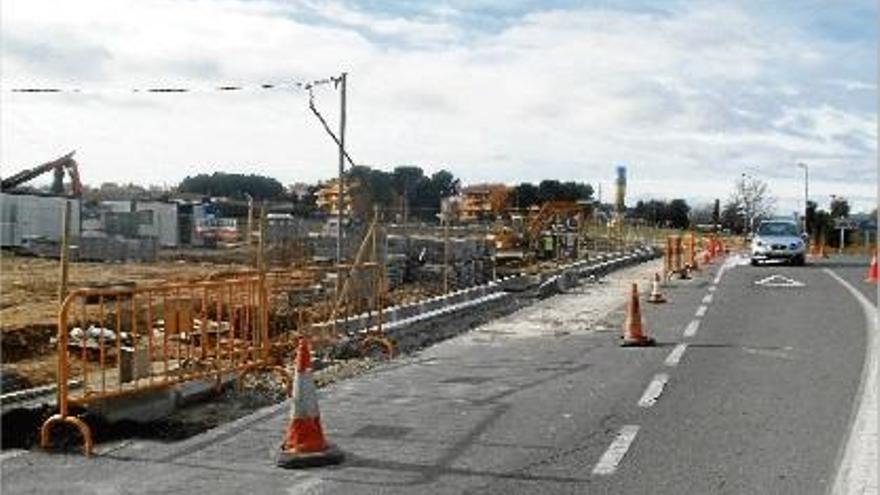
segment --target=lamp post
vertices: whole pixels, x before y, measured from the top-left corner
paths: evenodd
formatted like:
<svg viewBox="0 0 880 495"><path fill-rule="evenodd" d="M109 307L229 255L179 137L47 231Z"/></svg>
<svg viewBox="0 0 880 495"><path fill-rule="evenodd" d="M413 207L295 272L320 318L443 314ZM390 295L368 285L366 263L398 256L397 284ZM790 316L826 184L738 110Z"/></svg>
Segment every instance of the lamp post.
<svg viewBox="0 0 880 495"><path fill-rule="evenodd" d="M804 172L804 215L803 228L805 233L807 232L808 224L807 226L808 208L808 196L809 187L808 189L809 170L808 165L804 163L797 163L798 168L803 168Z"/></svg>
<svg viewBox="0 0 880 495"><path fill-rule="evenodd" d="M749 181L750 177L747 173L743 172L742 174L743 186L743 194L744 220L746 236L748 236L751 232L751 227L750 202L750 198L748 198L749 190Z"/></svg>

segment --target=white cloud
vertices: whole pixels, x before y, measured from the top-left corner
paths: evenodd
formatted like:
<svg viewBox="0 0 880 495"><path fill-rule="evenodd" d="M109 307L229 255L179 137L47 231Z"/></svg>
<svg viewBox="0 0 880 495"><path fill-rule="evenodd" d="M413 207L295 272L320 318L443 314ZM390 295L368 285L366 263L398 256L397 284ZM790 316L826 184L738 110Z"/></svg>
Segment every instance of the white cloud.
<svg viewBox="0 0 880 495"><path fill-rule="evenodd" d="M423 17L371 13L345 3L140 0L130 1L86 0L60 3L37 0L3 4L2 82L6 86L47 84L123 88L133 85L174 84L213 85L322 77L349 70L349 141L351 154L362 163L383 166L415 163L431 169L444 165L466 180L611 180L615 163L630 164L630 189L634 195L681 196L698 200L724 196L744 166L763 169L779 193L796 202L799 175L773 172L803 159L815 165L816 191L841 189L839 178L875 162L874 85L834 65L865 47L822 39L720 2L667 13L586 9L531 12L498 31L480 32L457 23L461 9L437 7ZM24 167L77 147L87 182L175 183L188 173L233 168L272 175L286 182L324 178L335 173L336 150L307 108L305 94L277 92L236 94L134 95L123 92L91 95L25 95L4 93L0 118L0 158L5 167ZM317 103L335 128L338 100L332 89L321 88ZM851 196L872 197L875 178L846 187Z"/></svg>

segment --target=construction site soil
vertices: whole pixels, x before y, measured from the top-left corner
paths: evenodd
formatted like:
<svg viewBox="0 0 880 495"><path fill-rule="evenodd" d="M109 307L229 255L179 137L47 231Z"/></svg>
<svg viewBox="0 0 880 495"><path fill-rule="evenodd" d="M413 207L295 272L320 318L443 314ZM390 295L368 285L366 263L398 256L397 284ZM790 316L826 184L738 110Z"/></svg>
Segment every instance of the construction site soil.
<svg viewBox="0 0 880 495"><path fill-rule="evenodd" d="M55 348L51 339L57 334L58 298L60 270L59 260L19 255L4 250L0 255L0 394L54 383L56 374ZM218 250L193 249L162 251L159 262L147 263L102 263L84 262L70 263L68 290L84 287L122 287L147 286L168 282L190 282L227 278L253 270L253 252L240 247ZM440 284L411 284L387 294L386 302L390 305L415 301L436 293L440 288Z"/></svg>

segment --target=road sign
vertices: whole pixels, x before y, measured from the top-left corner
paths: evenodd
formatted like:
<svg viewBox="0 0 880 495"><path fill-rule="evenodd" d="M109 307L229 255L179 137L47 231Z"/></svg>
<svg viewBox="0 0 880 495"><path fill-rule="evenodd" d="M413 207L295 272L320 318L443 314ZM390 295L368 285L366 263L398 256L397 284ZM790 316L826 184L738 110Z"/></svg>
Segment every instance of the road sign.
<svg viewBox="0 0 880 495"><path fill-rule="evenodd" d="M775 274L765 278L754 282L756 285L768 287L805 287L804 283L779 274Z"/></svg>

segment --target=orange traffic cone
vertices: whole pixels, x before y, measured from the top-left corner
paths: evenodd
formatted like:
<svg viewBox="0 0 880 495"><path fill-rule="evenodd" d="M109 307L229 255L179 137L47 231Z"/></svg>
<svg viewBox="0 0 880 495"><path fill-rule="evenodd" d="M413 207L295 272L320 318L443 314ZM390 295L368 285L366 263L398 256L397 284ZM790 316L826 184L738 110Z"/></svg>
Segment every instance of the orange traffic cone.
<svg viewBox="0 0 880 495"><path fill-rule="evenodd" d="M342 462L344 454L334 446L326 441L321 424L315 383L311 375L311 357L308 340L304 337L299 340L297 349L292 402L290 419L280 453L277 459L277 466L287 468L298 468L320 466Z"/></svg>
<svg viewBox="0 0 880 495"><path fill-rule="evenodd" d="M655 273L652 285L652 290L650 295L647 301L651 303L663 303L667 302L665 296L661 293L660 288L660 277L659 273Z"/></svg>
<svg viewBox="0 0 880 495"><path fill-rule="evenodd" d="M637 283L632 284L630 301L624 327L624 333L621 339L621 346L625 347L644 346L652 346L656 343L653 338L647 337L643 334Z"/></svg>
<svg viewBox="0 0 880 495"><path fill-rule="evenodd" d="M878 269L878 261L877 256L875 253L870 264L865 282L877 284L880 279L880 269Z"/></svg>

